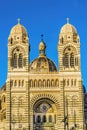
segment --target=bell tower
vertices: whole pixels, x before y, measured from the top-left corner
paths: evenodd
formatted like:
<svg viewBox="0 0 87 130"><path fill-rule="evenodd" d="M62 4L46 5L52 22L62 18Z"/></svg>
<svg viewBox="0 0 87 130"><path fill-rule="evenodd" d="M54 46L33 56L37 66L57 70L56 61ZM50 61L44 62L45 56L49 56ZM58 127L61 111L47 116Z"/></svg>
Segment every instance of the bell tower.
<svg viewBox="0 0 87 130"><path fill-rule="evenodd" d="M59 38L58 48L59 58L59 71L80 71L80 41L79 36L75 27L69 23L69 18L67 18L67 23L61 28Z"/></svg>
<svg viewBox="0 0 87 130"><path fill-rule="evenodd" d="M24 99L24 95L28 95L24 92L27 91L28 93L28 90L26 90L28 81L28 68L29 50L28 35L26 30L24 26L22 25L21 24L19 18L18 20L18 24L14 26L11 30L10 34L8 38L8 75L6 83L6 102L7 106L6 111L6 124L7 122L6 130L9 129L9 130L13 129L13 123L15 122L18 128L20 127L20 120L19 122L20 116L19 109L20 103L20 99L22 100ZM14 102L12 105L12 99L14 99L15 98L19 100L16 100L16 110L15 107L13 104L15 104ZM19 116L16 118L14 118L14 113ZM25 110L24 108L21 109ZM27 102L26 105L28 104ZM28 122L27 120L26 122ZM19 111L16 111L17 110Z"/></svg>
<svg viewBox="0 0 87 130"><path fill-rule="evenodd" d="M64 107L63 105L64 110L63 112L64 116L64 120L67 120L65 121L64 122L64 128L65 126L66 121L68 122L69 126L67 125L67 128L70 129L71 130L76 129L83 130L84 128L84 111L83 100L84 94L83 90L82 79L80 65L80 40L79 36L75 27L69 23L69 19L67 19L67 23L61 28L60 32L58 45L59 61L59 74L61 75L62 91L61 91L63 95L62 102L63 100Z"/></svg>
<svg viewBox="0 0 87 130"><path fill-rule="evenodd" d="M25 27L20 24L20 19L18 19L18 24L14 26L11 30L10 34L8 38L8 72L11 71L28 71L28 61L29 57L28 56L29 50L28 35L26 30Z"/></svg>

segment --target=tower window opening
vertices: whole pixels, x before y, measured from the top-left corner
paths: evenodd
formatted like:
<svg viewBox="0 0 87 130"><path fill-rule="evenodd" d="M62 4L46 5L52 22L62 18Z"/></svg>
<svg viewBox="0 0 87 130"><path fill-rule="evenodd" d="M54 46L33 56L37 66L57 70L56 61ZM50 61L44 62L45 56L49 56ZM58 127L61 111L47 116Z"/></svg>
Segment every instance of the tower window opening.
<svg viewBox="0 0 87 130"><path fill-rule="evenodd" d="M23 66L23 62L22 64L23 60L23 57L21 53L19 55L18 64L19 68L22 68Z"/></svg>
<svg viewBox="0 0 87 130"><path fill-rule="evenodd" d="M73 86L73 78L71 81L71 86Z"/></svg>
<svg viewBox="0 0 87 130"><path fill-rule="evenodd" d="M15 53L13 57L14 59L14 68L17 68L17 54Z"/></svg>
<svg viewBox="0 0 87 130"><path fill-rule="evenodd" d="M74 65L74 54L72 52L70 55L70 65L73 69Z"/></svg>
<svg viewBox="0 0 87 130"><path fill-rule="evenodd" d="M69 66L69 58L68 53L66 53L63 59L63 64L67 69Z"/></svg>

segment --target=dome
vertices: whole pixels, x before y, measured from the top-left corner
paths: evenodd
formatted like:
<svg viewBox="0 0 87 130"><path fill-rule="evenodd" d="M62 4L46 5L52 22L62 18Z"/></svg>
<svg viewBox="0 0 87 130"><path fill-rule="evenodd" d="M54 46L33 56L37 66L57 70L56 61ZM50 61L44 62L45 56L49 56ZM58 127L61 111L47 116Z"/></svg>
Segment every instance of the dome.
<svg viewBox="0 0 87 130"><path fill-rule="evenodd" d="M68 23L64 25L61 29L60 33L70 33L77 34L77 32L76 28L72 25Z"/></svg>
<svg viewBox="0 0 87 130"><path fill-rule="evenodd" d="M45 56L41 57L39 57L31 62L30 67L30 71L41 72L52 72L57 71L57 69L53 61L48 58Z"/></svg>
<svg viewBox="0 0 87 130"><path fill-rule="evenodd" d="M42 40L39 45L39 50L41 51L45 50L46 47L44 42Z"/></svg>
<svg viewBox="0 0 87 130"><path fill-rule="evenodd" d="M10 34L13 35L18 34L22 34L27 35L27 32L24 26L19 23L21 22L18 22L18 24L14 26L11 30Z"/></svg>

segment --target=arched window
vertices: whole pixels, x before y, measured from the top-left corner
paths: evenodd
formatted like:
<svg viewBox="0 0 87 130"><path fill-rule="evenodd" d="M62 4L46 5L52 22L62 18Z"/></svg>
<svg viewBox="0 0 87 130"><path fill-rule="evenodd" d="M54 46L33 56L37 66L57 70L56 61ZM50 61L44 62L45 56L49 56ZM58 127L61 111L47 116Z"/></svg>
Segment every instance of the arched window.
<svg viewBox="0 0 87 130"><path fill-rule="evenodd" d="M51 82L51 86L54 86L54 80L52 78Z"/></svg>
<svg viewBox="0 0 87 130"><path fill-rule="evenodd" d="M25 54L25 50L24 52L23 48L19 47L16 47L12 52L12 57L8 60L10 60L10 65L14 68L12 69L17 68L23 68L23 66L26 66L26 60L29 60L27 59L28 57L26 59Z"/></svg>
<svg viewBox="0 0 87 130"><path fill-rule="evenodd" d="M46 120L46 115L44 115L43 117L43 121L45 124Z"/></svg>
<svg viewBox="0 0 87 130"><path fill-rule="evenodd" d="M15 53L13 57L14 61L14 68L17 68L17 54Z"/></svg>
<svg viewBox="0 0 87 130"><path fill-rule="evenodd" d="M47 87L50 87L50 80L48 78L47 83Z"/></svg>
<svg viewBox="0 0 87 130"><path fill-rule="evenodd" d="M42 85L42 81L40 79L38 82L38 86L41 87Z"/></svg>
<svg viewBox="0 0 87 130"><path fill-rule="evenodd" d="M39 114L37 117L37 123L40 123L41 122L41 118Z"/></svg>
<svg viewBox="0 0 87 130"><path fill-rule="evenodd" d="M70 65L73 69L74 65L74 54L72 52L70 55Z"/></svg>
<svg viewBox="0 0 87 130"><path fill-rule="evenodd" d="M21 81L19 79L19 86L21 86Z"/></svg>
<svg viewBox="0 0 87 130"><path fill-rule="evenodd" d="M22 68L23 66L23 57L21 52L19 55L18 64L19 68Z"/></svg>
<svg viewBox="0 0 87 130"><path fill-rule="evenodd" d="M67 86L69 86L69 78L67 81Z"/></svg>
<svg viewBox="0 0 87 130"><path fill-rule="evenodd" d="M49 115L49 122L52 122L52 117L53 116Z"/></svg>
<svg viewBox="0 0 87 130"><path fill-rule="evenodd" d="M14 84L14 86L17 86L17 81L15 79Z"/></svg>
<svg viewBox="0 0 87 130"><path fill-rule="evenodd" d="M24 80L22 80L22 88L24 85Z"/></svg>
<svg viewBox="0 0 87 130"><path fill-rule="evenodd" d="M78 59L77 55L76 48L73 47L73 46L70 46L66 47L63 53L63 64L64 68L73 68L78 65Z"/></svg>
<svg viewBox="0 0 87 130"><path fill-rule="evenodd" d="M68 53L66 53L63 58L63 67L64 65L67 69L69 66L69 58Z"/></svg>
<svg viewBox="0 0 87 130"><path fill-rule="evenodd" d="M76 86L76 78L74 81L74 86Z"/></svg>
<svg viewBox="0 0 87 130"><path fill-rule="evenodd" d="M33 80L30 80L30 86L33 87Z"/></svg>
<svg viewBox="0 0 87 130"><path fill-rule="evenodd" d="M59 81L60 80L56 79L55 84L55 86L59 86Z"/></svg>
<svg viewBox="0 0 87 130"><path fill-rule="evenodd" d="M37 80L34 80L34 87L37 87Z"/></svg>
<svg viewBox="0 0 87 130"><path fill-rule="evenodd" d="M43 80L43 86L46 87L46 80Z"/></svg>

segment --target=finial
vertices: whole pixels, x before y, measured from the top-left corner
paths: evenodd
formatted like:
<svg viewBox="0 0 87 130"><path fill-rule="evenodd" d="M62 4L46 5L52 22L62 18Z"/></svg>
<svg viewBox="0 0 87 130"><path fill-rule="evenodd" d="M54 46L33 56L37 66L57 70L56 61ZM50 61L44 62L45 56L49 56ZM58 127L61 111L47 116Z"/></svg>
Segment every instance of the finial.
<svg viewBox="0 0 87 130"><path fill-rule="evenodd" d="M43 41L43 36L45 35L41 34L41 41Z"/></svg>
<svg viewBox="0 0 87 130"><path fill-rule="evenodd" d="M18 20L18 24L20 24L20 18L16 19Z"/></svg>
<svg viewBox="0 0 87 130"><path fill-rule="evenodd" d="M68 24L70 19L68 18L67 18L66 19Z"/></svg>

